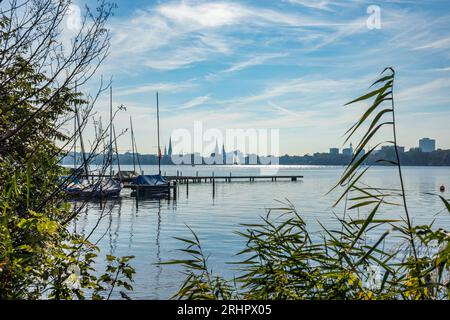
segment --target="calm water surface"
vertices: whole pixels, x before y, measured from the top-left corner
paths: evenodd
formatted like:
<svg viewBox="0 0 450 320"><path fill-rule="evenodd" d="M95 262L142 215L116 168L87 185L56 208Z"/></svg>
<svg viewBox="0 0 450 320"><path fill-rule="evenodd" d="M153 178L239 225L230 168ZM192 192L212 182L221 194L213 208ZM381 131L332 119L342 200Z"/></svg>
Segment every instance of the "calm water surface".
<svg viewBox="0 0 450 320"><path fill-rule="evenodd" d="M173 237L190 237L186 224L194 229L201 241L205 252L209 254L209 262L214 271L226 277L232 277L235 273L227 263L238 260L234 256L246 243L234 232L245 229L239 224L259 222L260 216L265 214L268 208L280 206L279 201L290 200L306 220L312 233L317 234L320 229L317 220L331 228L337 225L332 210L338 215L342 216L342 208L331 209L332 204L337 198L337 193L325 195L335 184L343 171L342 167L296 166L281 166L278 174L295 175L304 175L304 179L296 182L286 181L258 181L253 183L235 181L231 183L217 182L214 198L211 183L189 184L189 194L185 186L180 184L177 201L159 200L140 200L137 207L135 198L130 197L130 190L124 190L120 199L116 202L108 202L104 211L98 203L90 203L73 225L77 232L88 234L97 223L98 219L105 213L90 239L94 242L98 242L102 255L111 254L118 256L131 255L137 256L132 262L136 270L134 290L130 295L133 299L167 299L175 293L184 279L179 266L158 266L158 262L184 257L176 249L182 248L182 244ZM438 198L424 194L429 192L438 193L439 186L443 184L450 190L450 167L404 167L404 173L410 210L416 223L430 223L436 218L435 226L450 228L450 215L444 211L442 203ZM163 166L161 171L175 176L178 169L184 175L211 175L214 170L216 176L223 175L253 175L264 174L264 167L248 166L210 166L189 167ZM370 169L364 181L372 186L398 187L397 170L385 166ZM403 213L392 207L383 214L389 218L398 217ZM145 174L157 174L157 166L143 166ZM99 260L97 269L102 270L105 264ZM132 169L131 166L122 166L122 170ZM443 196L449 197L448 190Z"/></svg>

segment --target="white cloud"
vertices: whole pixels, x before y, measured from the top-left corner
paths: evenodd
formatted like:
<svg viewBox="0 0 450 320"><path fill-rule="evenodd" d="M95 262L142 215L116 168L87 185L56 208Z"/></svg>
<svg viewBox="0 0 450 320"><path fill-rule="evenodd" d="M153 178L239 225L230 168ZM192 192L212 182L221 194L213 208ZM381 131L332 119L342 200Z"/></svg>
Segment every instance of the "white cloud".
<svg viewBox="0 0 450 320"><path fill-rule="evenodd" d="M333 4L329 1L323 0L285 0L288 2L292 4L299 5L301 5L305 7L323 10L331 11L330 5Z"/></svg>
<svg viewBox="0 0 450 320"><path fill-rule="evenodd" d="M278 105L274 103L269 101L269 103L268 103L273 109L277 111L281 114L298 117L299 115L299 113L297 112L295 112L284 107Z"/></svg>
<svg viewBox="0 0 450 320"><path fill-rule="evenodd" d="M216 73L207 75L205 78L207 80L212 80L218 78L219 75L224 74L237 72L251 67L263 64L268 61L274 59L288 56L289 55L284 53L266 54L263 53L246 60L235 63L228 68L220 71Z"/></svg>
<svg viewBox="0 0 450 320"><path fill-rule="evenodd" d="M426 44L415 48L416 50L427 49L443 49L450 48L450 36L443 38Z"/></svg>
<svg viewBox="0 0 450 320"><path fill-rule="evenodd" d="M281 97L291 94L302 94L317 95L323 97L324 94L329 95L338 92L344 92L344 90L348 90L356 85L362 85L368 83L367 78L355 80L353 79L341 79L337 80L331 79L321 79L299 78L295 78L287 81L281 84L276 84L270 85L264 90L258 94L245 97L236 98L231 101L227 101L223 103L228 103L232 102L241 105L245 105L260 101L266 101L272 98Z"/></svg>
<svg viewBox="0 0 450 320"><path fill-rule="evenodd" d="M229 68L225 70L222 71L225 73L227 73L239 71L247 68L253 66L259 65L273 59L287 56L287 54L262 54L260 55L244 61L239 62L233 65Z"/></svg>
<svg viewBox="0 0 450 320"><path fill-rule="evenodd" d="M112 35L110 62L113 69L119 60L127 71L130 67L146 66L158 70L173 70L190 66L196 63L210 59L217 56L232 55L244 45L255 44L254 40L244 40L238 34L244 32L261 32L262 28L287 28L291 32L296 27L298 35L315 33L309 28L320 28L322 34L326 28L332 36L324 39L320 45L328 44L340 37L352 34L363 25L358 20L347 22L337 22L333 20L293 13L278 11L261 7L254 7L234 2L216 2L182 1L162 4L147 10L137 10L129 20L114 20L111 25ZM235 65L237 69L264 62L271 56L261 56L240 65Z"/></svg>
<svg viewBox="0 0 450 320"><path fill-rule="evenodd" d="M173 22L180 24L184 27L191 26L187 28L201 28L218 27L235 24L245 15L240 5L223 2L215 3L206 3L194 5L190 5L186 2L182 2L180 3L172 3L159 6L156 11L162 16Z"/></svg>
<svg viewBox="0 0 450 320"><path fill-rule="evenodd" d="M408 106L415 106L424 107L432 105L438 103L450 103L450 98L447 93L450 88L450 78L439 78L417 85L409 87L400 91L396 96L398 101L403 103L408 102Z"/></svg>
<svg viewBox="0 0 450 320"><path fill-rule="evenodd" d="M210 100L211 100L210 96L206 95L207 96L203 96L197 97L185 103L180 107L178 109L182 110L186 109L190 109L197 106L201 105Z"/></svg>
<svg viewBox="0 0 450 320"><path fill-rule="evenodd" d="M336 7L349 7L354 6L358 4L363 4L368 1L362 0L283 0L293 5L299 5L307 8L320 10L327 11L336 11Z"/></svg>
<svg viewBox="0 0 450 320"><path fill-rule="evenodd" d="M157 83L143 84L138 86L128 87L120 87L115 89L114 96L127 96L144 93L154 93L158 91L161 92L177 92L188 89L193 87L193 84L186 82L181 83Z"/></svg>
<svg viewBox="0 0 450 320"><path fill-rule="evenodd" d="M437 68L431 70L433 71L442 72L446 72L450 71L450 67L446 67L442 68Z"/></svg>
<svg viewBox="0 0 450 320"><path fill-rule="evenodd" d="M172 70L187 67L196 62L207 60L218 54L227 55L231 53L232 51L229 44L224 40L212 35L208 35L204 34L204 35L197 36L186 44L180 44L180 47L158 55L158 57L145 58L144 65L151 68L161 70Z"/></svg>

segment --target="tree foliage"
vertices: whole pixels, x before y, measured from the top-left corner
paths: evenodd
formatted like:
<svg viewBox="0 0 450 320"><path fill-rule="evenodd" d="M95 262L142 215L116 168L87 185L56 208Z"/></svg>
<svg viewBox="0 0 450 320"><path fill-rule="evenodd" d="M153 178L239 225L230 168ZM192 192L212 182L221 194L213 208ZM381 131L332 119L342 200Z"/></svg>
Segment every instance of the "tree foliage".
<svg viewBox="0 0 450 320"><path fill-rule="evenodd" d="M79 30L68 47L63 47L61 37L62 23L69 13L70 1L36 0L20 2L13 0L0 8L0 225L0 299L84 299L87 293L91 299L110 298L114 288L120 287L130 291L134 269L128 264L131 257L107 256L108 266L105 275L99 275L93 266L99 253L98 248L84 237L68 230L71 222L79 212L69 204L62 189L61 177L65 172L59 165L64 147L70 144L79 132L67 135L61 130L65 123L73 118L74 105L92 105L96 100L76 91L76 87L89 79L107 54L109 36L104 24L112 13L114 6L101 0L95 14L88 9ZM87 108L79 127L83 129L83 123L89 118L89 108Z"/></svg>

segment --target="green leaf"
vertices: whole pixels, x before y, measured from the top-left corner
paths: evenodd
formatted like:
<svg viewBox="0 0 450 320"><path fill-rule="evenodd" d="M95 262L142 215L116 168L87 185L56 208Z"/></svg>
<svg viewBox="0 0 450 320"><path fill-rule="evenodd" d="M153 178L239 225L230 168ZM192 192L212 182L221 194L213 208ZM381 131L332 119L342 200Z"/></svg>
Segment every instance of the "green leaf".
<svg viewBox="0 0 450 320"><path fill-rule="evenodd" d="M449 202L444 198L445 197L439 196L442 201L444 204L448 212L450 213L450 206Z"/></svg>
<svg viewBox="0 0 450 320"><path fill-rule="evenodd" d="M380 200L377 205L373 208L371 212L363 224L358 233L353 240L351 246L349 247L353 248L356 243L362 235L373 219L378 209L382 202L382 200Z"/></svg>
<svg viewBox="0 0 450 320"><path fill-rule="evenodd" d="M345 104L345 106L352 104L356 102L366 100L372 97L381 93L381 95L385 91L392 85L393 81L390 81L383 86L383 87L370 92L360 97Z"/></svg>
<svg viewBox="0 0 450 320"><path fill-rule="evenodd" d="M391 74L391 75L383 77L374 82L370 87L372 87L377 84L380 83L384 82L388 80L390 80L394 78L394 74Z"/></svg>
<svg viewBox="0 0 450 320"><path fill-rule="evenodd" d="M379 201L374 200L372 201L365 201L354 205L348 208L348 210L352 210L353 209L358 208L369 205L374 203L378 203Z"/></svg>

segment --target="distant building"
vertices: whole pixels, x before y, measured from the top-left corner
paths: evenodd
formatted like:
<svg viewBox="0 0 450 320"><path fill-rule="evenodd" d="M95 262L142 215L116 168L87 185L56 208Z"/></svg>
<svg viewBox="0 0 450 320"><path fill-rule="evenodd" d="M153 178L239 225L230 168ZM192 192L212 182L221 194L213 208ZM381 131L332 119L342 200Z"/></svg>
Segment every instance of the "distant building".
<svg viewBox="0 0 450 320"><path fill-rule="evenodd" d="M389 145L391 146L382 146L381 149L382 151L387 152L395 152L395 146ZM405 147L401 146L397 146L397 149L399 153L404 153L405 151Z"/></svg>
<svg viewBox="0 0 450 320"><path fill-rule="evenodd" d="M339 153L339 148L330 148L329 150L329 154L332 155L338 155Z"/></svg>
<svg viewBox="0 0 450 320"><path fill-rule="evenodd" d="M422 152L432 152L436 150L436 140L427 138L424 138L419 140L419 148L420 148Z"/></svg>
<svg viewBox="0 0 450 320"><path fill-rule="evenodd" d="M346 156L352 156L353 154L353 148L352 143L351 143L349 148L345 148L342 150L342 154Z"/></svg>

